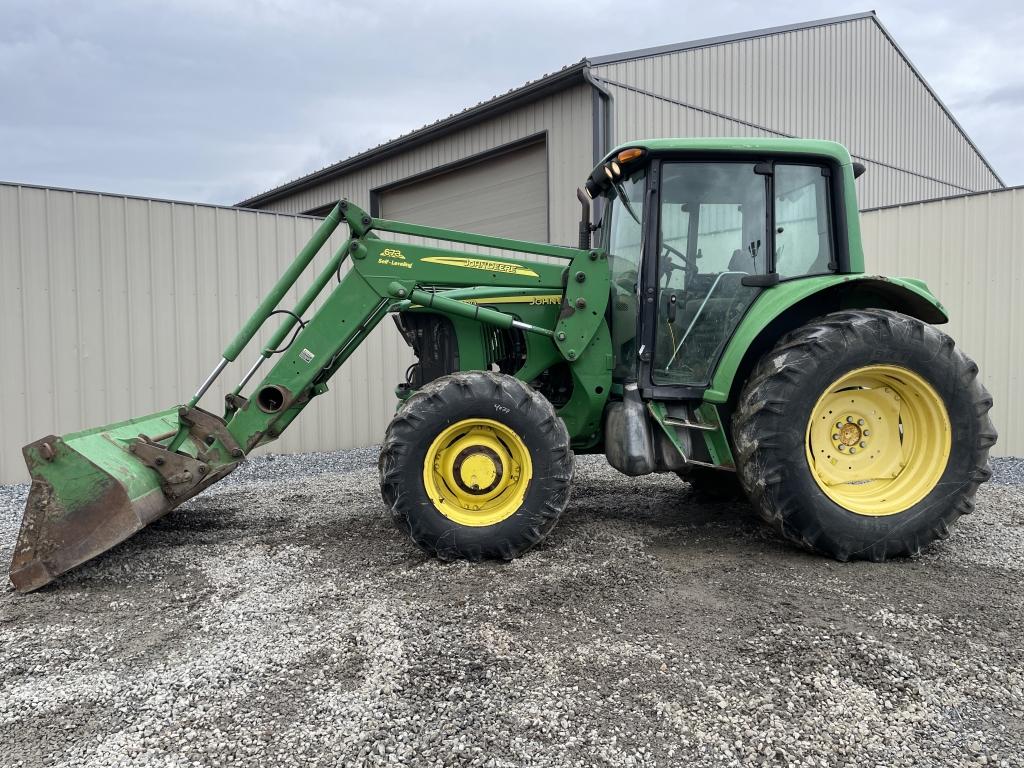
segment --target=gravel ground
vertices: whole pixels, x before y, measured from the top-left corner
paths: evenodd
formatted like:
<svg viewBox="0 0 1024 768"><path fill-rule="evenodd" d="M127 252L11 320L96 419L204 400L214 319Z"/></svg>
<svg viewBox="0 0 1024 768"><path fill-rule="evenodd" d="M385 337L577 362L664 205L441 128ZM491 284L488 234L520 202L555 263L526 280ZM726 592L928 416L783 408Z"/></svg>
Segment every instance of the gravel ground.
<svg viewBox="0 0 1024 768"><path fill-rule="evenodd" d="M385 518L376 488L375 449L328 454L261 458L114 550L31 596L0 592L0 762L4 765L404 765L408 766L953 765L1024 766L1024 605L1019 588L1024 562L1024 461L998 460L996 481L981 488L977 512L919 558L882 564L832 562L794 550L761 527L746 506L703 500L673 476L626 479L595 457L579 460L573 503L546 544L512 564L444 564L424 558ZM0 487L0 557L9 558L26 487Z"/></svg>

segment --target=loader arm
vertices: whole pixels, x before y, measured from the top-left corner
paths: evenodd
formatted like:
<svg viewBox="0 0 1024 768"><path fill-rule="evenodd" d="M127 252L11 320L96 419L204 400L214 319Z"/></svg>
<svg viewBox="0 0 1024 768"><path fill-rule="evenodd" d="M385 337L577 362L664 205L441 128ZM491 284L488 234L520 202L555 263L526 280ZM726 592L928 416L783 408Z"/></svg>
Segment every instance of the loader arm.
<svg viewBox="0 0 1024 768"><path fill-rule="evenodd" d="M387 314L415 305L453 317L520 331L543 340L546 352L525 365L534 376L539 361L569 363L580 386L560 412L572 435L590 444L598 439L601 413L610 388L610 343L604 316L609 290L607 258L603 252L485 236L373 218L352 203L340 201L222 353L222 358L189 401L178 407L148 416L61 437L49 436L23 449L33 482L9 574L18 591L31 591L122 541L233 471L249 452L278 438L313 399L327 391L329 380ZM462 300L473 288L529 289L563 293L556 321L550 327L523 322L514 314ZM236 360L268 319L283 312L285 319L227 399L223 419L197 405L228 364ZM348 226L349 238L336 250L292 310L282 309L280 303L341 223ZM385 240L382 232L556 259L554 264ZM271 358L276 360L247 398L241 392ZM301 319L332 282L336 283L312 317ZM340 277L347 260L351 267Z"/></svg>

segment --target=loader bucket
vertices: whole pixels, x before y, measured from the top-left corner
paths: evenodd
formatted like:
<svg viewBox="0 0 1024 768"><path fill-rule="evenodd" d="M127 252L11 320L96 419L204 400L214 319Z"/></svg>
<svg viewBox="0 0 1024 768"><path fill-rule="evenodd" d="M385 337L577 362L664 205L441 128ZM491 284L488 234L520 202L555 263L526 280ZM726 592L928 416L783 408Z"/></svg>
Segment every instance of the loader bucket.
<svg viewBox="0 0 1024 768"><path fill-rule="evenodd" d="M204 480L184 493L167 495L167 480L135 454L133 444L142 434L156 440L179 429L179 409L170 410L61 437L49 436L22 448L32 482L10 569L10 579L17 591L26 592L40 588L66 571L115 546L234 469L237 461L205 472ZM195 455L199 447L190 435L181 447L181 453ZM180 460L193 461L186 454Z"/></svg>

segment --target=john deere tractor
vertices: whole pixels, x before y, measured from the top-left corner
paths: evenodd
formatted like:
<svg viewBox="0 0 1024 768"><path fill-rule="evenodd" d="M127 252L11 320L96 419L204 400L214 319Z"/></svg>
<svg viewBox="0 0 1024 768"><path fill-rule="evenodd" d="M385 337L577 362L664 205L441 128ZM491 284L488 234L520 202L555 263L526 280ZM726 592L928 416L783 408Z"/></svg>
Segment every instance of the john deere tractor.
<svg viewBox="0 0 1024 768"><path fill-rule="evenodd" d="M379 464L383 502L410 540L441 559L515 558L543 540L569 503L575 453L603 453L612 467L630 476L669 471L711 494L742 493L785 539L833 558L876 560L918 552L973 508L976 489L990 476L986 457L997 436L987 415L992 403L973 364L936 325L948 320L942 305L919 280L865 275L854 180L863 171L842 146L830 142L781 139L663 139L633 142L611 151L578 190L582 210L578 248L525 242L373 218L349 201L340 201L224 352L211 374L187 402L157 414L28 444L24 453L33 481L9 576L18 590L30 591L113 546L230 473L251 451L274 440L316 399L326 394L330 379L382 319L390 315L418 358L397 390L398 408L384 437ZM217 413L199 408L200 398L272 315L284 319ZM344 222L349 234L293 308L278 306L334 230ZM244 394L260 369L272 361L264 376ZM325 290L318 311L304 317Z"/></svg>

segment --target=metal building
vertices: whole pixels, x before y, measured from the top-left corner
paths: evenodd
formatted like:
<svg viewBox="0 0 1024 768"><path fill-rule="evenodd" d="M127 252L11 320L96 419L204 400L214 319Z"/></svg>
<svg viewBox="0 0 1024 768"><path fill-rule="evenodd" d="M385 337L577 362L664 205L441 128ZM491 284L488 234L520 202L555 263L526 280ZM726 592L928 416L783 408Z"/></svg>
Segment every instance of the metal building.
<svg viewBox="0 0 1024 768"><path fill-rule="evenodd" d="M616 144L639 138L665 136L794 136L833 139L844 143L869 170L858 182L862 209L1003 187L1002 181L873 13L866 13L591 58L338 163L243 201L240 206L292 213L320 214L344 196L379 216L501 235L571 244L575 239L577 205L574 192L598 159Z"/></svg>

